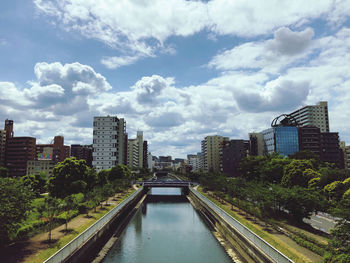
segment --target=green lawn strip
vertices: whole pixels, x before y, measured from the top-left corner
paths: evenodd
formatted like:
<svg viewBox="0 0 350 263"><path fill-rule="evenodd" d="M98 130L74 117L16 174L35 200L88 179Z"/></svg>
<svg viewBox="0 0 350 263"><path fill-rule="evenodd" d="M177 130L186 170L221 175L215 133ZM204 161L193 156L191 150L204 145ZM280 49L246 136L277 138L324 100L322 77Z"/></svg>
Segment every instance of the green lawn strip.
<svg viewBox="0 0 350 263"><path fill-rule="evenodd" d="M34 259L29 261L25 261L25 262L30 263L41 263L43 262L56 252L63 247L77 236L83 232L103 216L106 214L121 202L137 190L133 189L129 191L118 200L118 204L114 206L105 206L103 210L98 210L98 212L97 213L93 213L95 218L92 218L91 220L75 229L74 228L74 232L66 235L54 244L51 247L44 250L37 255L36 255Z"/></svg>
<svg viewBox="0 0 350 263"><path fill-rule="evenodd" d="M220 202L216 200L200 190L198 191L201 193L226 212L253 232L261 238L277 249L285 255L291 259L296 262L304 262L305 258L297 254L295 254L295 252L290 250L289 246L287 246L283 243L281 243L281 240L277 240L270 234L263 230L258 228L247 220L243 218L238 216L236 213L220 203Z"/></svg>

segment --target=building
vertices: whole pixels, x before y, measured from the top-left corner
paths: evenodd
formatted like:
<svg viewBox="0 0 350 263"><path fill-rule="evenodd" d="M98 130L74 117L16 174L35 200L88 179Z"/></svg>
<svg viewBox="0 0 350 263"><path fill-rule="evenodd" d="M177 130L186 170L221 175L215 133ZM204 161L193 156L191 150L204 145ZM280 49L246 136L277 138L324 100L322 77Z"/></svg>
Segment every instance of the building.
<svg viewBox="0 0 350 263"><path fill-rule="evenodd" d="M235 176L235 177L239 176L239 171L238 171L241 160L245 158L248 154L250 145L249 141L243 140L232 140L228 141L224 141L220 152L221 156L221 172L222 172L230 176Z"/></svg>
<svg viewBox="0 0 350 263"><path fill-rule="evenodd" d="M153 171L153 169L154 163L152 154L149 152L148 151L147 160L147 168L152 171Z"/></svg>
<svg viewBox="0 0 350 263"><path fill-rule="evenodd" d="M344 168L346 169L350 169L350 145L346 146L345 142L341 142L340 145L341 148L343 152L344 158Z"/></svg>
<svg viewBox="0 0 350 263"><path fill-rule="evenodd" d="M248 134L249 138L249 154L253 156L260 156L264 154L264 143L263 134L261 133L250 133Z"/></svg>
<svg viewBox="0 0 350 263"><path fill-rule="evenodd" d="M98 171L111 168L118 164L125 164L124 156L125 157L124 149L125 151L125 142L124 142L126 131L126 124L123 118L119 118L116 116L102 116L98 117L94 117L93 128L93 159L92 164L94 168Z"/></svg>
<svg viewBox="0 0 350 263"><path fill-rule="evenodd" d="M37 174L42 172L46 173L47 177L50 177L52 174L53 169L55 164L55 162L51 160L31 160L27 161L27 171L26 173L27 175L32 174Z"/></svg>
<svg viewBox="0 0 350 263"><path fill-rule="evenodd" d="M217 135L213 136L207 136L201 143L201 147L203 159L203 170L209 172L209 171L216 172L220 172L221 168L220 167L220 149L224 141L228 141L230 139L229 138Z"/></svg>
<svg viewBox="0 0 350 263"><path fill-rule="evenodd" d="M9 176L14 177L20 177L26 175L27 167L27 161L35 159L36 153L36 138L30 137L14 137L14 133L13 129L14 121L6 119L5 122L5 128L4 130L6 139L5 140L5 156L4 161L7 168L9 172Z"/></svg>
<svg viewBox="0 0 350 263"><path fill-rule="evenodd" d="M299 134L299 150L302 151L310 151L319 155L320 155L320 137L321 135L320 128L313 126L303 126L305 127L300 127L298 128Z"/></svg>
<svg viewBox="0 0 350 263"><path fill-rule="evenodd" d="M36 138L30 137L13 137L7 139L6 148L6 157L5 155L6 162L6 166L9 171L9 175L12 177L18 177L25 176L27 172L27 162L31 160L36 160Z"/></svg>
<svg viewBox="0 0 350 263"><path fill-rule="evenodd" d="M328 132L330 131L329 126L328 105L329 104L325 101L321 101L315 105L311 105L305 106L289 114L292 118L293 118L302 126L314 126L320 128L321 132Z"/></svg>
<svg viewBox="0 0 350 263"><path fill-rule="evenodd" d="M172 157L170 156L159 156L158 161L159 162L172 162Z"/></svg>
<svg viewBox="0 0 350 263"><path fill-rule="evenodd" d="M275 126L277 127L272 127L263 131L262 131L264 142L264 154L278 153L281 155L286 156L291 155L299 151L299 145L298 128L294 126Z"/></svg>
<svg viewBox="0 0 350 263"><path fill-rule="evenodd" d="M37 144L36 146L36 150L37 160L50 160L54 161L55 164L59 162L63 162L66 158L70 157L70 146L68 146L64 145L64 137L62 136L55 136L52 144Z"/></svg>
<svg viewBox="0 0 350 263"><path fill-rule="evenodd" d="M147 168L145 169L149 168L148 165L148 145L147 141L143 141L143 168Z"/></svg>
<svg viewBox="0 0 350 263"><path fill-rule="evenodd" d="M93 146L91 145L84 145L74 144L72 145L71 146L71 156L76 158L78 160L85 160L87 165L90 167L92 167L92 158Z"/></svg>
<svg viewBox="0 0 350 263"><path fill-rule="evenodd" d="M143 148L144 144L143 139L143 134L142 130L137 132L137 137L133 139L128 139L128 146L127 148L128 152L127 157L128 155L127 164L129 168L134 170L136 169L143 168L144 162L144 157L143 159L144 152Z"/></svg>
<svg viewBox="0 0 350 263"><path fill-rule="evenodd" d="M340 145L339 136L337 132L329 132L325 133L321 133L320 136L320 159L325 162L333 163L339 168L344 168L344 157L342 149L341 151Z"/></svg>
<svg viewBox="0 0 350 263"><path fill-rule="evenodd" d="M4 130L0 130L0 167L3 166L5 166L5 157L6 141L6 131Z"/></svg>
<svg viewBox="0 0 350 263"><path fill-rule="evenodd" d="M199 170L201 169L200 164L200 156L193 154L189 154L188 156L187 154L188 165L192 167L192 171L194 172Z"/></svg>

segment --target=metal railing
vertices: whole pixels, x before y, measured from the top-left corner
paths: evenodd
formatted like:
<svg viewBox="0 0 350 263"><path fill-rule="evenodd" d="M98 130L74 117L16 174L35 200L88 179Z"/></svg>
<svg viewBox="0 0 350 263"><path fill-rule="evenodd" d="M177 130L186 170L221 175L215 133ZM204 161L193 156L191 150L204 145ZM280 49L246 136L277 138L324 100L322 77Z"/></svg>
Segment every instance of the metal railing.
<svg viewBox="0 0 350 263"><path fill-rule="evenodd" d="M62 262L66 259L99 231L106 224L126 205L140 193L143 189L142 187L121 202L115 207L97 221L87 229L71 241L50 257L43 263L58 263Z"/></svg>
<svg viewBox="0 0 350 263"><path fill-rule="evenodd" d="M276 262L281 263L289 263L294 262L286 256L254 233L231 216L226 212L211 201L207 198L197 191L190 187L190 191L195 195L211 209L220 216L229 225L236 229L240 234L246 238L258 248Z"/></svg>

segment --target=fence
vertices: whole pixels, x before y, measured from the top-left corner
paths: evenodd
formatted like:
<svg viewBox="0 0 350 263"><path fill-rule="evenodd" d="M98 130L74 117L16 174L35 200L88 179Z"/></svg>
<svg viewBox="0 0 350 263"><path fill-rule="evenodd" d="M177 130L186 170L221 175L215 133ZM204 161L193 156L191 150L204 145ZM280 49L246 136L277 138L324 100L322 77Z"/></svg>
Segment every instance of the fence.
<svg viewBox="0 0 350 263"><path fill-rule="evenodd" d="M281 263L289 263L294 262L268 243L262 239L250 230L228 214L223 210L207 198L195 190L190 187L190 191L195 195L211 209L223 218L226 223L230 225L235 229L243 236L246 238L258 248L276 262Z"/></svg>
<svg viewBox="0 0 350 263"><path fill-rule="evenodd" d="M114 208L102 217L87 229L67 244L44 262L45 263L58 263L62 262L66 259L75 251L79 248L87 241L97 233L107 223L126 205L138 195L143 189L142 187L135 192L127 198L125 199Z"/></svg>

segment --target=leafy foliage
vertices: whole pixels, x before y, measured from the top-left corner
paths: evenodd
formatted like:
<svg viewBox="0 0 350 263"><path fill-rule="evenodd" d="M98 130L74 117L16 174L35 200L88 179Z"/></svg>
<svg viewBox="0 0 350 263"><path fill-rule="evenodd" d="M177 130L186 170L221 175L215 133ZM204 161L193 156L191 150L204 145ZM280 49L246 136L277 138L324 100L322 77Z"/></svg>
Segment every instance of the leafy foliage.
<svg viewBox="0 0 350 263"><path fill-rule="evenodd" d="M31 203L34 198L34 196L31 190L28 186L24 185L22 181L14 179L8 178L0 178L0 241L0 245L5 245L12 239L16 236L17 231L20 227L20 223L25 219L27 214L31 209Z"/></svg>

